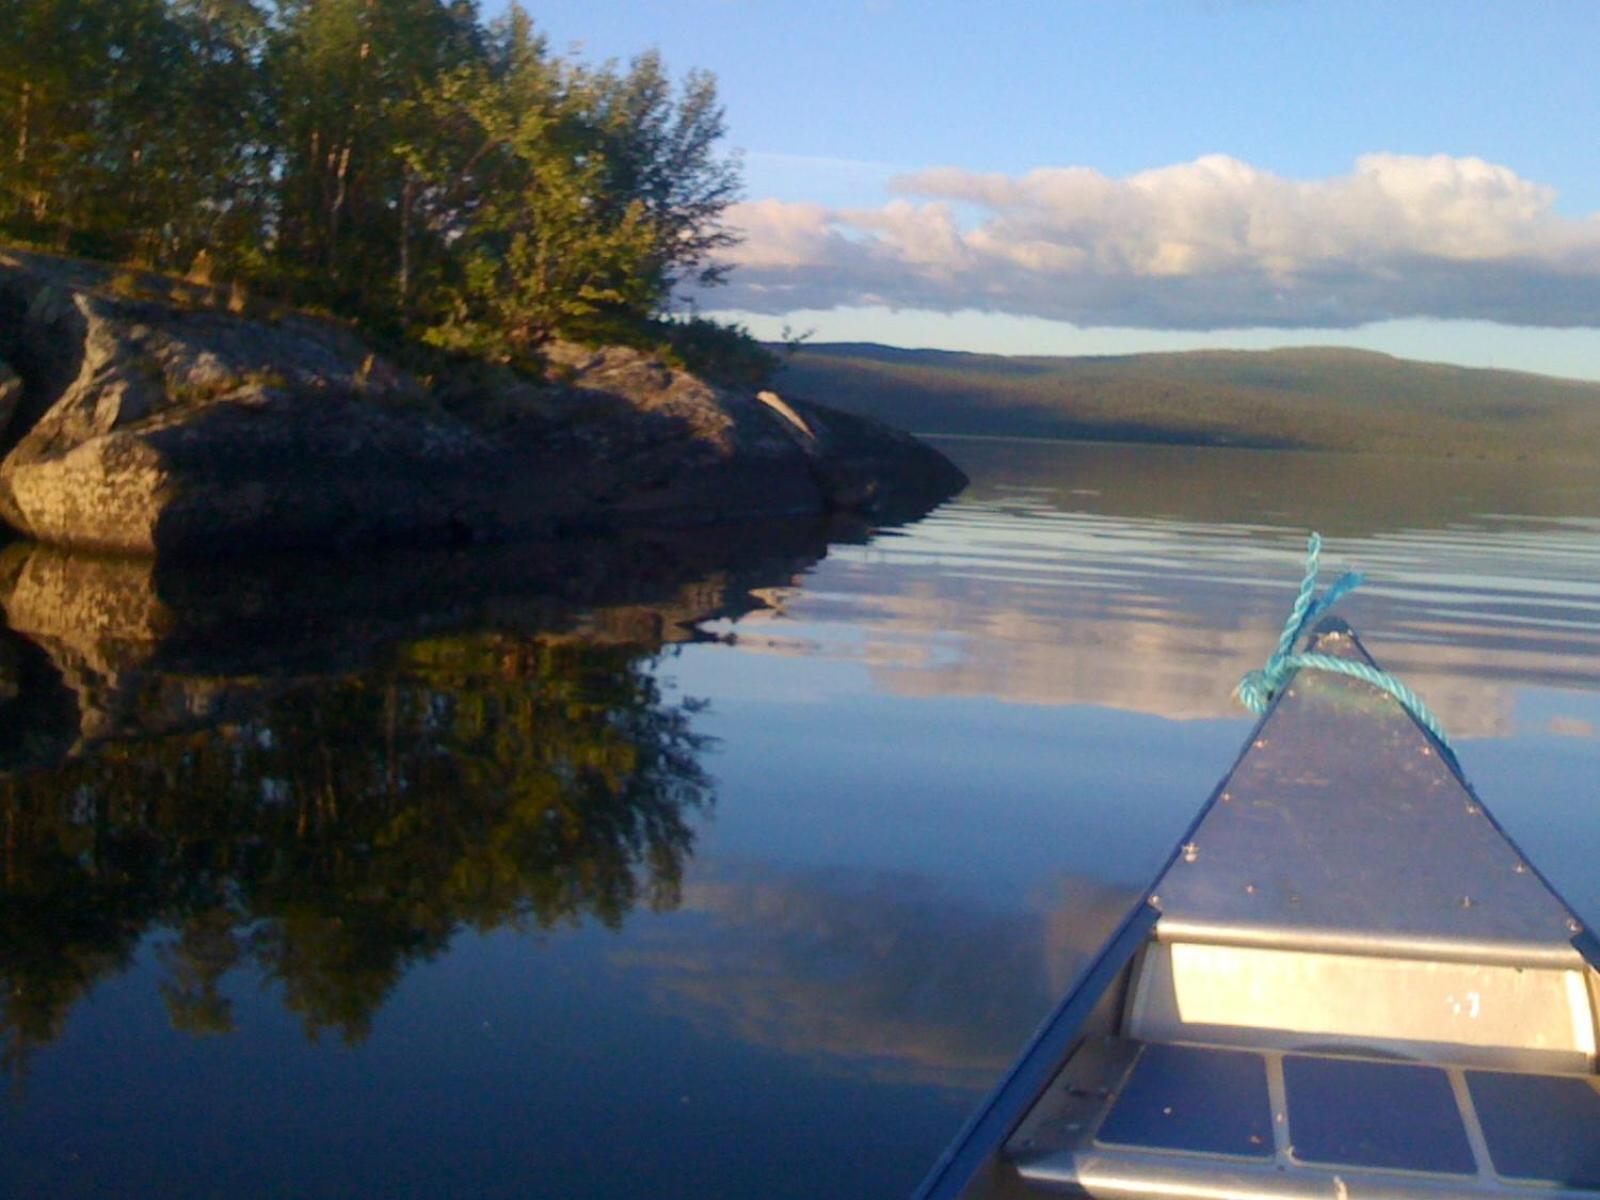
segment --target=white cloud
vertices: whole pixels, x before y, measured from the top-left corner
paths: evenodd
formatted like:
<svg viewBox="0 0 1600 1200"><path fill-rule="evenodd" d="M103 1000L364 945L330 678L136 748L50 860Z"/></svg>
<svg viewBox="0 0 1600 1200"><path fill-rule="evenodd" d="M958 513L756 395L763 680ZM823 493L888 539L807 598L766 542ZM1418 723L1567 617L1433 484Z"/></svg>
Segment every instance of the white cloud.
<svg viewBox="0 0 1600 1200"><path fill-rule="evenodd" d="M1071 321L1080 325L1188 329L1260 326L1344 328L1402 317L1469 318L1528 325L1600 327L1600 216L1576 219L1556 213L1554 191L1478 158L1363 155L1348 175L1313 181L1289 180L1220 154L1115 180L1084 167L1044 168L1014 178L944 167L896 177L891 187L898 197L877 209L847 209L769 200L734 207L729 221L745 233L732 283L715 298L720 306L764 313L870 304L948 312L966 308Z"/></svg>

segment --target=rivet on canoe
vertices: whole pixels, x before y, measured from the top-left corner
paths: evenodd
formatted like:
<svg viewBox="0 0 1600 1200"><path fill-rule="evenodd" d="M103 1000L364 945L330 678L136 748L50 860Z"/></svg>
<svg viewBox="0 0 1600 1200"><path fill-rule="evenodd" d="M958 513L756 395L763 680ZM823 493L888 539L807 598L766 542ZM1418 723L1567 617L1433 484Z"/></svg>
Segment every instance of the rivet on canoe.
<svg viewBox="0 0 1600 1200"><path fill-rule="evenodd" d="M1267 742L1265 738L1255 739L1253 744L1256 749L1266 748Z"/></svg>
<svg viewBox="0 0 1600 1200"><path fill-rule="evenodd" d="M1151 907L1159 909L1160 903L1160 896L1153 894L1148 899L1148 903Z"/></svg>
<svg viewBox="0 0 1600 1200"><path fill-rule="evenodd" d="M1582 924L1575 918L1569 917L1567 920L1567 927L1570 932L1576 934L1582 932Z"/></svg>
<svg viewBox="0 0 1600 1200"><path fill-rule="evenodd" d="M1220 794L1219 799L1221 802L1226 803L1230 802L1232 798L1230 792L1225 791Z"/></svg>
<svg viewBox="0 0 1600 1200"><path fill-rule="evenodd" d="M1430 747L1424 746L1421 750L1422 755L1426 757L1432 755L1432 750Z"/></svg>
<svg viewBox="0 0 1600 1200"><path fill-rule="evenodd" d="M1187 863L1192 863L1196 861L1198 857L1198 847L1194 842L1184 843L1182 850L1183 861Z"/></svg>
<svg viewBox="0 0 1600 1200"><path fill-rule="evenodd" d="M1514 873L1521 874L1525 874L1527 870L1526 864L1519 861L1514 866Z"/></svg>
<svg viewBox="0 0 1600 1200"><path fill-rule="evenodd" d="M1477 805L1473 803L1468 803L1466 806L1466 812L1470 815L1477 815L1479 809Z"/></svg>
<svg viewBox="0 0 1600 1200"><path fill-rule="evenodd" d="M1461 897L1459 903L1463 909L1468 909L1474 906L1474 901L1468 894Z"/></svg>
<svg viewBox="0 0 1600 1200"><path fill-rule="evenodd" d="M1244 890L1248 894L1255 894L1256 888L1253 883L1247 883Z"/></svg>

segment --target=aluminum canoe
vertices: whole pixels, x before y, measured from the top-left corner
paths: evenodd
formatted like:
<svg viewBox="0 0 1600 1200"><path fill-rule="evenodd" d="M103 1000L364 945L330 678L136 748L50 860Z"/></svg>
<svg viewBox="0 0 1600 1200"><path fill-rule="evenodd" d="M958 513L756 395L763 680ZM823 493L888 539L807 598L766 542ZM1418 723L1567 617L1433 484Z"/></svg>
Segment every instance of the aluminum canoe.
<svg viewBox="0 0 1600 1200"><path fill-rule="evenodd" d="M1599 941L1504 831L1463 777L1452 754L1393 698L1359 679L1303 669L1285 685L1158 875L922 1183L917 1200L993 1200L1065 1195L1152 1200L1275 1200L1437 1197L1600 1198ZM1371 663L1361 643L1341 621L1320 624L1312 650Z"/></svg>

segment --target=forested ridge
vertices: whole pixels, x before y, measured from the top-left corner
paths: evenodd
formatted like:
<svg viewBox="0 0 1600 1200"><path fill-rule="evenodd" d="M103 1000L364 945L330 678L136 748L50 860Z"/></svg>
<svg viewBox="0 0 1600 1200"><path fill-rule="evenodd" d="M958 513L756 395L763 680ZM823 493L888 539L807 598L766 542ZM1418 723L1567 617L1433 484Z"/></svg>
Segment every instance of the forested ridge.
<svg viewBox="0 0 1600 1200"><path fill-rule="evenodd" d="M1261 351L1206 350L1103 356L1005 356L842 343L805 345L789 357L778 380L788 394L827 397L830 404L922 433L1244 446L1486 459L1538 458L1600 464L1600 383L1507 371L1419 362L1349 348L1309 347Z"/></svg>
<svg viewBox="0 0 1600 1200"><path fill-rule="evenodd" d="M738 159L723 149L724 116L711 75L694 70L675 81L654 51L624 63L589 64L553 54L526 12L514 6L501 20L484 23L473 0L7 0L0 26L0 237L28 245L231 285L233 299L259 295L352 318L374 332L513 365L535 362L540 345L556 333L594 340L660 340L676 287L719 279L717 252L733 240L719 218L740 187ZM695 321L670 327L677 338L760 355L730 331Z"/></svg>

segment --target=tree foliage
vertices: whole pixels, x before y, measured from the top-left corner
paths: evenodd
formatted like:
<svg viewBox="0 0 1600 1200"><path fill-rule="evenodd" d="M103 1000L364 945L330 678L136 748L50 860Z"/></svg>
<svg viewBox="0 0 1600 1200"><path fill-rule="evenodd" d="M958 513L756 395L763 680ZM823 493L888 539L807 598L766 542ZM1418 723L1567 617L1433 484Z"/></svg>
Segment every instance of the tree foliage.
<svg viewBox="0 0 1600 1200"><path fill-rule="evenodd" d="M438 344L513 363L529 360L548 336L594 323L647 322L666 312L679 285L715 283L727 269L715 257L734 240L720 220L739 189L738 161L721 149L725 122L712 77L695 71L675 85L656 53L594 67L553 55L521 8L485 25L473 0L25 0L0 24L0 233L73 252L171 270L205 269Z"/></svg>
<svg viewBox="0 0 1600 1200"><path fill-rule="evenodd" d="M30 0L0 27L0 219L12 232L105 256L172 265L212 245L242 243L260 230L266 167L257 63L266 29L264 15L247 0Z"/></svg>

